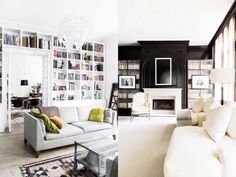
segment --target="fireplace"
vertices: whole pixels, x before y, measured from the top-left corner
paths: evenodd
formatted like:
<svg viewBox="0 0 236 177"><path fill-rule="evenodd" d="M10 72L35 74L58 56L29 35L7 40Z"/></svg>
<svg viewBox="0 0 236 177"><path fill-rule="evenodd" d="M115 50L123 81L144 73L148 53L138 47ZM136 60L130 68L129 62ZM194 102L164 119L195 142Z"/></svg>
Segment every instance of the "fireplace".
<svg viewBox="0 0 236 177"><path fill-rule="evenodd" d="M174 111L175 109L175 100L173 99L153 99L152 102L153 108L151 109L156 110L170 110Z"/></svg>
<svg viewBox="0 0 236 177"><path fill-rule="evenodd" d="M182 89L180 88L144 88L144 93L147 93L148 95L148 99L150 103L151 113L152 115L163 116L176 116L177 112L177 111L181 109L181 95Z"/></svg>

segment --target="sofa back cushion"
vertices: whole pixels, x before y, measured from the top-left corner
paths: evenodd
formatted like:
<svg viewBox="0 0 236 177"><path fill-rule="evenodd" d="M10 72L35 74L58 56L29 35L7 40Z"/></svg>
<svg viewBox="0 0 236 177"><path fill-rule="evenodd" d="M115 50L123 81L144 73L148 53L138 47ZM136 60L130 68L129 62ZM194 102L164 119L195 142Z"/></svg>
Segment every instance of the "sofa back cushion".
<svg viewBox="0 0 236 177"><path fill-rule="evenodd" d="M77 109L78 111L79 121L88 121L89 119L90 111L94 108L90 106L84 106L82 107L78 107Z"/></svg>
<svg viewBox="0 0 236 177"><path fill-rule="evenodd" d="M204 103L203 107L203 111L206 112L210 109L213 109L218 107L222 105L218 102L220 101L215 100L213 97L209 97L209 99L208 97Z"/></svg>
<svg viewBox="0 0 236 177"><path fill-rule="evenodd" d="M37 108L39 109L40 113L45 114L50 117L56 116L60 117L58 107L54 106L44 107L39 106L41 107Z"/></svg>
<svg viewBox="0 0 236 177"><path fill-rule="evenodd" d="M230 119L232 110L231 110L230 106L226 105L213 109L211 109L207 111L206 119L204 125L205 130L206 130L209 135L216 143L220 143L222 140L226 132Z"/></svg>
<svg viewBox="0 0 236 177"><path fill-rule="evenodd" d="M75 107L60 107L58 108L59 110L60 118L66 122L67 123L74 123L79 121L77 108Z"/></svg>
<svg viewBox="0 0 236 177"><path fill-rule="evenodd" d="M192 108L193 112L198 113L203 111L203 107L204 103L203 99L200 97L196 99L195 99L192 105Z"/></svg>

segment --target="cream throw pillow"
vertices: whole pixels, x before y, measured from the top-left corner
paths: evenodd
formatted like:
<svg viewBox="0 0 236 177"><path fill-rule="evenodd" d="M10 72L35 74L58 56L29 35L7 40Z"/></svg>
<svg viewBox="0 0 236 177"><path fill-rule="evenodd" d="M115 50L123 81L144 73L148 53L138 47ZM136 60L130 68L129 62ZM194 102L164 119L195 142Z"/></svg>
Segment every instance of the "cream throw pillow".
<svg viewBox="0 0 236 177"><path fill-rule="evenodd" d="M204 101L203 100L200 96L199 98L195 99L192 105L192 110L196 113L202 112L203 110Z"/></svg>
<svg viewBox="0 0 236 177"><path fill-rule="evenodd" d="M216 143L220 143L224 136L226 132L230 120L231 108L227 105L223 105L225 106L217 107L219 108L209 109L207 112L206 119L204 125L205 130L206 130L209 135Z"/></svg>
<svg viewBox="0 0 236 177"><path fill-rule="evenodd" d="M209 99L208 97L204 103L203 107L203 111L206 112L210 109L216 108L222 105L216 100L212 97L209 97Z"/></svg>

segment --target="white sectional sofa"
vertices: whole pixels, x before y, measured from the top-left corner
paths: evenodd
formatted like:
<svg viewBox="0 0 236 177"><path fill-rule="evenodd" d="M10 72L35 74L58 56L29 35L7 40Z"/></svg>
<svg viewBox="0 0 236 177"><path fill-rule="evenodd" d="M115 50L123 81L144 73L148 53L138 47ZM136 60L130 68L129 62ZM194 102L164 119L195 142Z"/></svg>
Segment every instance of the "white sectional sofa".
<svg viewBox="0 0 236 177"><path fill-rule="evenodd" d="M97 122L89 121L89 114L92 108L93 107L58 107L59 117L66 122L66 126L60 130L60 134L57 134L46 132L45 127L42 120L35 117L29 113L25 113L24 118L24 138L25 142L32 146L35 151L35 156L39 158L40 151L54 148L68 145L72 145L76 141L82 141L87 138L97 136L111 136L115 139L117 131L117 118L116 111L107 108L105 112L105 120L103 123ZM50 112L47 113L50 114Z"/></svg>
<svg viewBox="0 0 236 177"><path fill-rule="evenodd" d="M224 106L212 109L208 111L205 123L203 123L203 127L191 126L185 126L176 128L173 133L169 146L165 160L164 167L164 176L167 177L236 177L236 170L235 166L236 162L236 108L232 108L228 113L222 111Z"/></svg>

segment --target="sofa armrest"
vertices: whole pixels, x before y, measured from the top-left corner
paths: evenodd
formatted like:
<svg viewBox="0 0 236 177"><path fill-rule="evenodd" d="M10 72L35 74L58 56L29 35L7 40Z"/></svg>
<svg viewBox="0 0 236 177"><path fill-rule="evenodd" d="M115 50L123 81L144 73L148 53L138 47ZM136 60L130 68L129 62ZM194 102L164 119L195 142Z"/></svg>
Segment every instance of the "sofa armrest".
<svg viewBox="0 0 236 177"><path fill-rule="evenodd" d="M40 148L44 141L45 141L44 138L45 134L44 136L43 128L42 128L40 120L36 118L32 115L28 113L25 113L24 116L24 139L33 147L35 151L40 151Z"/></svg>
<svg viewBox="0 0 236 177"><path fill-rule="evenodd" d="M117 129L117 112L114 110L112 110L112 124L113 128Z"/></svg>
<svg viewBox="0 0 236 177"><path fill-rule="evenodd" d="M182 109L178 111L177 114L177 126L184 126L188 125L186 126L192 125L192 121L191 114L189 109Z"/></svg>

